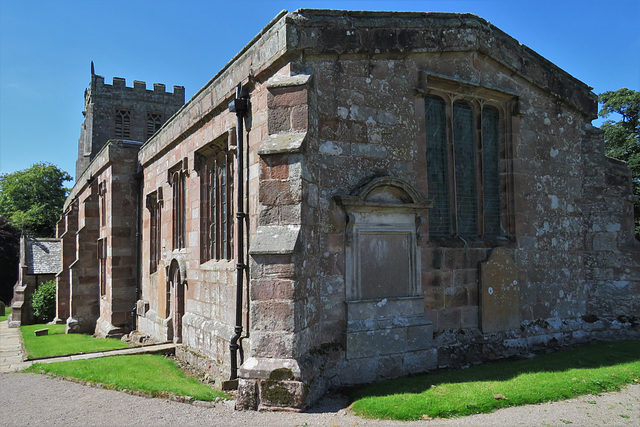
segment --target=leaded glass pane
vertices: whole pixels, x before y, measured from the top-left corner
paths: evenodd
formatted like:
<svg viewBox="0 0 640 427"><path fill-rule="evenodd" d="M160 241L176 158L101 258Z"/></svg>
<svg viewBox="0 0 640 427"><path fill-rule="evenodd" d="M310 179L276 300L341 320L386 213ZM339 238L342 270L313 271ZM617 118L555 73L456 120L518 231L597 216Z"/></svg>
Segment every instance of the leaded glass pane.
<svg viewBox="0 0 640 427"><path fill-rule="evenodd" d="M484 192L483 196L484 208L484 235L501 235L500 202L500 184L499 161L499 113L497 109L493 107L485 107L482 112L482 132L483 154L483 176Z"/></svg>
<svg viewBox="0 0 640 427"><path fill-rule="evenodd" d="M218 154L217 165L220 178L220 231L220 252L217 257L220 259L229 259L229 254L227 253L228 247L228 212L227 183L226 153L224 151Z"/></svg>
<svg viewBox="0 0 640 427"><path fill-rule="evenodd" d="M429 198L434 201L434 205L429 211L429 230L432 235L446 235L451 233L451 229L448 168L447 140L445 102L439 97L428 97L425 101L426 127L426 154Z"/></svg>
<svg viewBox="0 0 640 427"><path fill-rule="evenodd" d="M474 112L470 105L462 102L456 102L453 106L453 128L455 163L455 179L458 235L474 235L478 233L477 220L477 192L476 169L476 148L475 135Z"/></svg>

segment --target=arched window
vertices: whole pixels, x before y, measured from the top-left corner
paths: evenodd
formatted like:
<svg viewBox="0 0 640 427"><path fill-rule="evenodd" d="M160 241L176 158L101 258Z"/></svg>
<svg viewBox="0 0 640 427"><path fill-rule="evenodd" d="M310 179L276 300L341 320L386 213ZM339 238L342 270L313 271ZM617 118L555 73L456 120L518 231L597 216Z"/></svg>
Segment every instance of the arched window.
<svg viewBox="0 0 640 427"><path fill-rule="evenodd" d="M115 113L115 138L130 138L130 111L128 110L117 109Z"/></svg>
<svg viewBox="0 0 640 427"><path fill-rule="evenodd" d="M212 259L221 260L228 260L232 258L233 224L233 181L234 171L233 162L234 156L228 149L227 136L199 151L197 155L201 189L201 213L200 217L201 263Z"/></svg>
<svg viewBox="0 0 640 427"><path fill-rule="evenodd" d="M467 99L457 96L440 96L430 95L425 98L425 108L427 172L429 199L434 200L434 205L429 211L429 233L434 236L503 236L501 205L501 176L500 172L501 120L499 109L481 100Z"/></svg>
<svg viewBox="0 0 640 427"><path fill-rule="evenodd" d="M173 249L182 249L186 247L186 178L188 169L187 164L187 159L186 157L169 171L169 181L172 188L172 194L173 198L172 207L172 219L173 231L172 235L173 245Z"/></svg>

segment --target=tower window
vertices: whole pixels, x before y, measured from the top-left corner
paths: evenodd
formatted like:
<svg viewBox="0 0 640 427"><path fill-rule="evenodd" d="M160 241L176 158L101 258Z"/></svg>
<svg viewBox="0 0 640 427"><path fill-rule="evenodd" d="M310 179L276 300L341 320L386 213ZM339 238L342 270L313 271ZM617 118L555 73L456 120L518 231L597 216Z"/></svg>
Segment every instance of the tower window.
<svg viewBox="0 0 640 427"><path fill-rule="evenodd" d="M159 130L162 125L162 113L147 113L147 140L152 136Z"/></svg>
<svg viewBox="0 0 640 427"><path fill-rule="evenodd" d="M115 115L115 138L130 138L130 111L128 110L117 109Z"/></svg>

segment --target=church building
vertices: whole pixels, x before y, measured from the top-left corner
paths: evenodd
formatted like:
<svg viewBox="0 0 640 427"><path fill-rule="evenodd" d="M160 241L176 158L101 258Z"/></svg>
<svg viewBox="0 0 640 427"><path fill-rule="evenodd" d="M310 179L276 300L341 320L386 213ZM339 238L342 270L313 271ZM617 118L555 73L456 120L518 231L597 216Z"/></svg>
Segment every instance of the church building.
<svg viewBox="0 0 640 427"><path fill-rule="evenodd" d="M85 119L79 144L76 182L58 226L63 265L58 277L58 318L67 322L68 330L116 337L134 330L154 341L180 343L176 355L219 378L221 386L238 388L238 409L306 408L330 388L364 383L446 367L455 367L600 339L640 338L640 247L634 236L632 177L624 163L605 157L603 132L590 124L597 116L597 98L592 89L481 18L471 14L302 10L281 13L185 104L183 87L147 89L141 81L130 87L116 77L110 86L94 72L85 96Z"/></svg>

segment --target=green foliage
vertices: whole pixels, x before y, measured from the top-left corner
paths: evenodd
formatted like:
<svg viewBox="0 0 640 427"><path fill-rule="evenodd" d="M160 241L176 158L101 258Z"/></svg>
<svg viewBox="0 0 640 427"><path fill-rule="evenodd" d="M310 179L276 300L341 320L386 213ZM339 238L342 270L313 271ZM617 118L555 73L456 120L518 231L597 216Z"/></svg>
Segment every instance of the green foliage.
<svg viewBox="0 0 640 427"><path fill-rule="evenodd" d="M41 284L34 292L32 298L32 305L36 318L37 318L44 322L52 321L56 313L56 284L54 280L50 280Z"/></svg>
<svg viewBox="0 0 640 427"><path fill-rule="evenodd" d="M526 360L494 363L455 371L443 371L382 382L355 391L351 396L355 399L352 408L356 414L371 418L406 420L417 420L425 418L444 418L491 412L499 408L563 400L578 396L619 390L625 384L637 384L640 380L640 341L620 341L600 343L552 354L542 355Z"/></svg>
<svg viewBox="0 0 640 427"><path fill-rule="evenodd" d="M599 95L599 102L603 105L598 115L606 119L612 115L619 116L621 120L615 121L611 119L604 122L601 128L605 134L605 153L609 156L626 162L633 174L634 194L640 197L640 92L625 88L614 91L608 91ZM636 229L636 236L640 238L640 203L636 203L635 207Z"/></svg>
<svg viewBox="0 0 640 427"><path fill-rule="evenodd" d="M28 358L56 356L84 353L89 353L126 348L129 346L124 342L117 339L100 339L84 334L65 334L66 325L62 324L49 325L43 324L37 324L35 325L25 325L20 327L24 344ZM48 335L36 337L33 331L45 328L49 329Z"/></svg>
<svg viewBox="0 0 640 427"><path fill-rule="evenodd" d="M7 218L0 216L0 300L8 306L13 295L13 287L18 278L19 251L20 231L8 222Z"/></svg>
<svg viewBox="0 0 640 427"><path fill-rule="evenodd" d="M79 379L104 385L108 388L119 390L127 389L147 393L153 396L164 397L174 395L191 397L196 400L211 401L218 397L228 397L226 394L216 391L201 383L197 379L187 377L184 372L179 369L173 361L158 355L144 354L140 355L125 355L47 364L34 364L23 372L38 373L42 372Z"/></svg>
<svg viewBox="0 0 640 427"><path fill-rule="evenodd" d="M68 190L63 187L63 183L72 179L68 173L51 164L42 162L35 164L29 168L9 174L0 174L0 216L5 216L17 228L28 231L39 237L53 237L55 233L55 226L61 212Z"/></svg>

